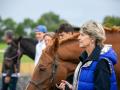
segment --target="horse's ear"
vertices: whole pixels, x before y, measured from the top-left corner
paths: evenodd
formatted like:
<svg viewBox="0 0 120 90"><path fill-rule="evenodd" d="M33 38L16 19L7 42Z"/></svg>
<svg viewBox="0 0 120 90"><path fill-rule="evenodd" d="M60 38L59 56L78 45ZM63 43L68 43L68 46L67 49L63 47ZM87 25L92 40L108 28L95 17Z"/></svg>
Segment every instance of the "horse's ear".
<svg viewBox="0 0 120 90"><path fill-rule="evenodd" d="M54 48L54 52L58 52L57 51L59 47L59 42L58 38L55 38Z"/></svg>
<svg viewBox="0 0 120 90"><path fill-rule="evenodd" d="M19 41L24 37L20 36L18 37L18 41Z"/></svg>
<svg viewBox="0 0 120 90"><path fill-rule="evenodd" d="M59 35L56 33L54 37L54 42L53 47L54 53L56 53L59 47Z"/></svg>
<svg viewBox="0 0 120 90"><path fill-rule="evenodd" d="M14 38L12 41L11 45L15 46L16 47L19 42L23 37L21 36L17 37L19 38Z"/></svg>

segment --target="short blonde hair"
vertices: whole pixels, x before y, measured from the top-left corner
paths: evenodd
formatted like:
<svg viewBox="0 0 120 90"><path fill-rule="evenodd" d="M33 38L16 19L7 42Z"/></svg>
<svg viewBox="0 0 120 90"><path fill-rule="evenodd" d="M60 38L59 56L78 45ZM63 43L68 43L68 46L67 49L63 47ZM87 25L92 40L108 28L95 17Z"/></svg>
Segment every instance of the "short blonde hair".
<svg viewBox="0 0 120 90"><path fill-rule="evenodd" d="M102 25L92 20L91 20L87 22L81 26L80 31L81 32L88 34L90 37L95 38L96 42L96 44L103 44L103 43L106 39L105 31Z"/></svg>

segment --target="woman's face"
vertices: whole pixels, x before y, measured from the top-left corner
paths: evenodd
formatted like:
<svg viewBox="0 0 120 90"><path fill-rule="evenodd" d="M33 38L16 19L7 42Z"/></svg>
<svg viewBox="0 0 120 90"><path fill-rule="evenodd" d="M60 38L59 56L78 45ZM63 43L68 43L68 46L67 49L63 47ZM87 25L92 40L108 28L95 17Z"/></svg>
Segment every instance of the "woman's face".
<svg viewBox="0 0 120 90"><path fill-rule="evenodd" d="M46 46L52 45L51 44L51 40L53 39L49 36L45 36L45 38L44 38Z"/></svg>
<svg viewBox="0 0 120 90"><path fill-rule="evenodd" d="M91 37L88 35L82 32L80 32L80 34L78 38L79 42L79 46L82 48L86 48L91 45L93 41Z"/></svg>

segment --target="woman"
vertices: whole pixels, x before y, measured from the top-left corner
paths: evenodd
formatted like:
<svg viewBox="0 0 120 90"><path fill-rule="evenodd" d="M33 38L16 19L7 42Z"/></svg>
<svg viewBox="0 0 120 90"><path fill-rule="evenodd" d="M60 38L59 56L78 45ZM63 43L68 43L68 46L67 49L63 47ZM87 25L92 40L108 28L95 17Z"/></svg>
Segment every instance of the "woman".
<svg viewBox="0 0 120 90"><path fill-rule="evenodd" d="M44 37L45 42L46 46L51 46L52 44L52 40L54 37L55 33L53 32L49 32L45 34Z"/></svg>
<svg viewBox="0 0 120 90"><path fill-rule="evenodd" d="M75 71L73 85L70 85L67 81L63 80L62 79L60 86L56 85L59 89L64 90L65 90L65 85L69 85L67 86L71 89L69 90L117 90L117 87L116 78L113 65L116 64L117 60L117 58L116 54L111 46L112 45L104 45L103 43L105 40L106 39L105 32L101 24L96 23L98 22L93 21L89 21L83 25L80 30L79 43L81 48L83 48L86 50L81 54L80 58L80 62L77 67Z"/></svg>

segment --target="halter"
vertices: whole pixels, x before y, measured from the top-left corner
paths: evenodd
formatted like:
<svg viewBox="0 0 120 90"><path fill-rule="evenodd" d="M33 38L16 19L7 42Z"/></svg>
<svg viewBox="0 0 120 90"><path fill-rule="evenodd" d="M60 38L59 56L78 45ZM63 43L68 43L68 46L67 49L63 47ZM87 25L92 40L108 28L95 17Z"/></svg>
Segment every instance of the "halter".
<svg viewBox="0 0 120 90"><path fill-rule="evenodd" d="M30 80L29 83L33 85L39 90L43 90L44 88L41 89L40 87L42 83L50 79L50 83L53 84L51 86L55 84L55 77L58 65L58 61L57 63L58 59L58 56L56 54L55 57L53 61L52 67L52 71L50 77L46 78L48 79L42 81L38 80L34 81L36 80ZM54 89L55 90L55 86ZM49 86L48 85L48 87L49 87Z"/></svg>

